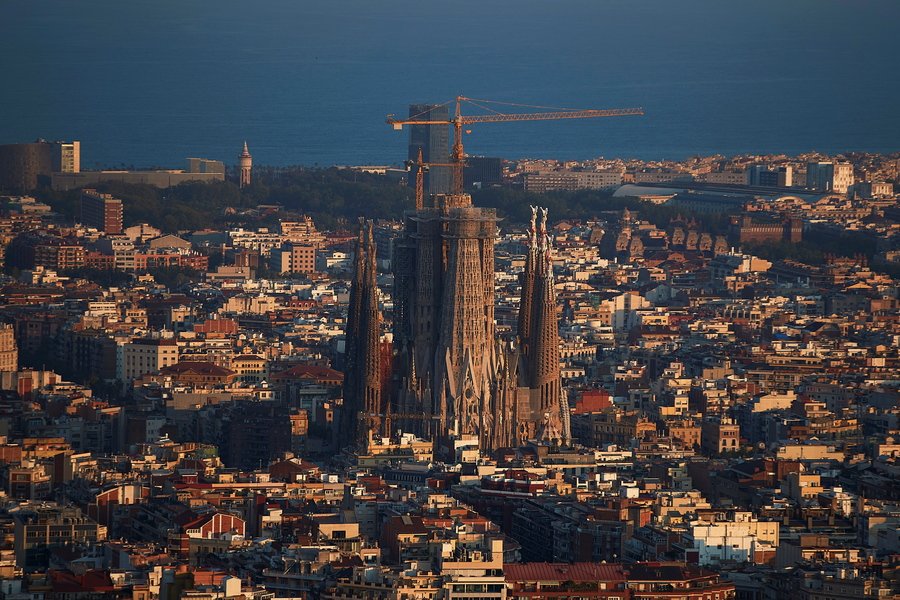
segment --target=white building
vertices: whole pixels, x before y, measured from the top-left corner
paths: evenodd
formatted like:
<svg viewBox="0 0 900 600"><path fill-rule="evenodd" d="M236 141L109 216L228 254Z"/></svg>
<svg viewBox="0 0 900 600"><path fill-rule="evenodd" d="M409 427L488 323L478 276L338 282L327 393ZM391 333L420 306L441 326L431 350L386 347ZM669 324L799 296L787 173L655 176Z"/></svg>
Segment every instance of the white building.
<svg viewBox="0 0 900 600"><path fill-rule="evenodd" d="M612 328L614 332L626 332L640 324L640 318L637 311L650 308L651 304L647 299L635 292L627 292L609 299L602 303L600 308L608 310L610 315Z"/></svg>
<svg viewBox="0 0 900 600"><path fill-rule="evenodd" d="M726 561L760 563L765 561L773 555L779 544L779 522L758 521L748 512L735 512L732 521L722 521L710 523L697 521L689 525L683 539L687 562L697 562L702 566L713 566Z"/></svg>

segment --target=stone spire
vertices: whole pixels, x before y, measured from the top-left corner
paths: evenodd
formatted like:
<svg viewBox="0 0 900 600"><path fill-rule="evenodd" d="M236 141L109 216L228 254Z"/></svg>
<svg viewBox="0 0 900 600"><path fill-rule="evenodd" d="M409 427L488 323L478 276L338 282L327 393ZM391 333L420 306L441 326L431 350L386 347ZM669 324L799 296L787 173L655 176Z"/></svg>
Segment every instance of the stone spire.
<svg viewBox="0 0 900 600"><path fill-rule="evenodd" d="M541 388L552 376L554 368L558 374L558 360L555 366L552 362L555 347L555 353L558 358L558 344L552 344L554 340L558 341L553 284L552 265L547 265L550 258L546 229L546 210L542 209L535 256L535 268L531 317L531 342L528 355L530 387L534 389ZM550 390L541 390L540 409L545 409L549 403Z"/></svg>
<svg viewBox="0 0 900 600"><path fill-rule="evenodd" d="M493 308L493 219L479 220L469 218L464 209L451 209L446 236L454 241L449 248L447 268L443 293L441 327L438 349L435 356L435 369L439 373L440 389L434 389L438 395L441 426L456 435L477 435L484 448L489 447L488 439L493 429L493 415L489 409L490 399L490 387L489 374L496 342L494 335Z"/></svg>
<svg viewBox="0 0 900 600"><path fill-rule="evenodd" d="M350 287L348 313L345 331L345 366L344 370L342 419L339 442L343 445L353 440L352 433L355 429L358 409L359 349L361 339L363 284L365 272L365 227L364 220L360 218L358 235L354 248L354 269Z"/></svg>
<svg viewBox="0 0 900 600"><path fill-rule="evenodd" d="M524 270L521 277L521 287L520 304L518 318L518 332L519 344L523 354L527 354L530 343L532 310L535 275L535 265L537 250L537 206L531 206L532 213L529 231L528 244Z"/></svg>
<svg viewBox="0 0 900 600"><path fill-rule="evenodd" d="M362 310L364 327L360 331L362 346L360 350L360 361L363 390L363 408L369 416L382 414L381 391L381 350L380 346L381 328L381 316L378 305L378 291L376 279L376 251L373 232L374 226L370 220L367 227L365 278L363 289Z"/></svg>
<svg viewBox="0 0 900 600"><path fill-rule="evenodd" d="M533 405L543 419L538 432L541 439L566 443L569 439L567 405L561 385L559 335L556 297L552 263L551 243L547 228L547 209L541 209L540 222L538 230L531 325L531 344L527 357L529 386L536 400Z"/></svg>
<svg viewBox="0 0 900 600"><path fill-rule="evenodd" d="M381 399L382 382L380 336L381 332L381 316L378 306L378 290L376 280L376 255L372 223L361 219L356 244L353 279L351 285L346 332L346 364L344 384L344 404L341 434L341 443L364 442L370 430L377 429L383 410Z"/></svg>

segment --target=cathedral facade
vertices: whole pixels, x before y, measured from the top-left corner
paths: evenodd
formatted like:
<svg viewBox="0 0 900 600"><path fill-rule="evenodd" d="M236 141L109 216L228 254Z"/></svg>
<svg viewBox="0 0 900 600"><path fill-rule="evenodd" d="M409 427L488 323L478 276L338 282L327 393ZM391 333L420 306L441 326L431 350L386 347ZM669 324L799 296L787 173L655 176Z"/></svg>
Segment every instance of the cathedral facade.
<svg viewBox="0 0 900 600"><path fill-rule="evenodd" d="M440 194L433 196L433 206L406 213L404 230L394 245L393 373L386 398L378 399L383 420L368 427L399 428L432 439L447 437L475 437L483 450L520 445L532 439L566 445L570 440L568 403L561 385L557 310L546 211L533 210L526 267L523 274L518 336L513 339L499 339L494 323L494 246L497 235L497 218L494 210L474 207L468 194ZM355 381L364 375L360 369L370 355L359 346L374 343L365 327L361 327L368 309L359 303L368 293L352 292L347 334L348 369L345 386L345 402L350 412L367 411L375 406ZM365 276L354 278L353 289L369 287L366 263L358 258L356 270Z"/></svg>

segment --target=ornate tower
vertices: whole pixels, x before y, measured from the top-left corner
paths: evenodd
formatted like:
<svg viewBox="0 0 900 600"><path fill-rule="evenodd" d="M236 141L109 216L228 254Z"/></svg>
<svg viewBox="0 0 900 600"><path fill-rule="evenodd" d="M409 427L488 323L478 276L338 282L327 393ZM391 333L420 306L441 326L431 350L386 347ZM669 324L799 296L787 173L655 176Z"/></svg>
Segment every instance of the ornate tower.
<svg viewBox="0 0 900 600"><path fill-rule="evenodd" d="M537 251L537 233L536 229L537 213L537 207L531 206L532 214L529 232L528 243L525 266L521 278L521 298L518 317L518 336L520 348L527 353L527 346L531 339L531 323L533 300L536 255Z"/></svg>
<svg viewBox="0 0 900 600"><path fill-rule="evenodd" d="M494 210L474 208L467 194L438 194L433 197L432 206L407 213L404 233L395 241L394 340L398 352L395 371L398 375L394 383L398 401L398 421L404 429L430 436L453 435L475 435L484 441L491 431L491 379L496 342L494 334L494 242L496 235L496 215Z"/></svg>
<svg viewBox="0 0 900 600"><path fill-rule="evenodd" d="M378 306L378 290L376 280L376 257L372 222L360 221L360 228L356 244L354 272L350 293L350 302L346 329L344 399L340 440L342 444L357 442L364 443L369 432L380 428L384 408L382 402L381 333L381 316Z"/></svg>
<svg viewBox="0 0 900 600"><path fill-rule="evenodd" d="M555 283L553 272L550 238L547 232L547 209L542 209L535 250L535 270L533 283L530 332L531 338L527 345L527 375L531 398L532 423L538 427L535 432L540 440L567 443L570 438L568 405L561 386L559 335Z"/></svg>
<svg viewBox="0 0 900 600"><path fill-rule="evenodd" d="M435 392L442 429L456 435L475 435L485 448L495 421L492 409L491 372L496 343L494 331L494 243L496 232L494 212L475 208L470 205L448 208L445 220L446 228L444 236L447 242L445 283L441 303L439 338L435 356Z"/></svg>
<svg viewBox="0 0 900 600"><path fill-rule="evenodd" d="M517 342L497 339L494 318L494 245L497 231L495 210L475 208L466 194L439 195L433 197L433 206L407 213L405 231L394 245L394 339L396 350L393 387L399 413L394 415L402 428L428 436L475 436L484 450L523 443L531 438L561 444L569 442L568 407L561 386L558 324L546 210L541 213L540 224L534 207L522 289Z"/></svg>
<svg viewBox="0 0 900 600"><path fill-rule="evenodd" d="M252 161L252 157L249 152L246 140L241 154L239 157L240 173L240 187L242 188L250 185L251 181Z"/></svg>

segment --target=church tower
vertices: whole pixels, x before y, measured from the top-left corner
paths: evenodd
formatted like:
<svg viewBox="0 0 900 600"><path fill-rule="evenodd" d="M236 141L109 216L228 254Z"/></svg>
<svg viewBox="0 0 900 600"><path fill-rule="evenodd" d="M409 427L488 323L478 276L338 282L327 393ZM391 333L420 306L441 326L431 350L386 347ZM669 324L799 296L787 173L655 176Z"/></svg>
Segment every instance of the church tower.
<svg viewBox="0 0 900 600"><path fill-rule="evenodd" d="M249 186L251 182L252 161L252 157L249 152L246 140L241 154L239 157L240 175L240 187L243 188Z"/></svg>
<svg viewBox="0 0 900 600"><path fill-rule="evenodd" d="M384 408L382 402L381 333L381 316L378 305L378 290L376 280L376 256L372 222L361 221L356 244L354 272L350 293L350 302L345 337L345 355L346 359L342 419L340 434L342 445L353 443L365 444L370 431L378 434L382 424L382 415Z"/></svg>
<svg viewBox="0 0 900 600"><path fill-rule="evenodd" d="M547 209L541 209L541 216L533 251L535 256L531 296L531 322L529 326L530 339L525 345L526 350L528 385L531 394L532 422L536 427L535 433L539 440L567 444L570 440L570 433L568 405L561 383L559 337L556 296L552 262L552 249L547 227ZM523 289L523 300L526 293Z"/></svg>
<svg viewBox="0 0 900 600"><path fill-rule="evenodd" d="M404 231L394 245L394 342L396 350L392 387L398 411L394 416L401 428L433 439L474 437L485 451L535 440L551 444L567 444L570 440L568 406L561 383L558 321L550 242L547 230L547 213L534 207L522 284L522 298L517 340L498 338L494 320L494 245L497 233L495 210L474 207L466 194L436 194L429 206L406 214Z"/></svg>
<svg viewBox="0 0 900 600"><path fill-rule="evenodd" d="M531 340L531 325L533 305L533 297L535 277L535 262L537 258L537 208L532 206L532 216L530 225L525 267L520 279L521 289L521 297L518 318L518 337L519 345L523 352L527 354L527 347Z"/></svg>

